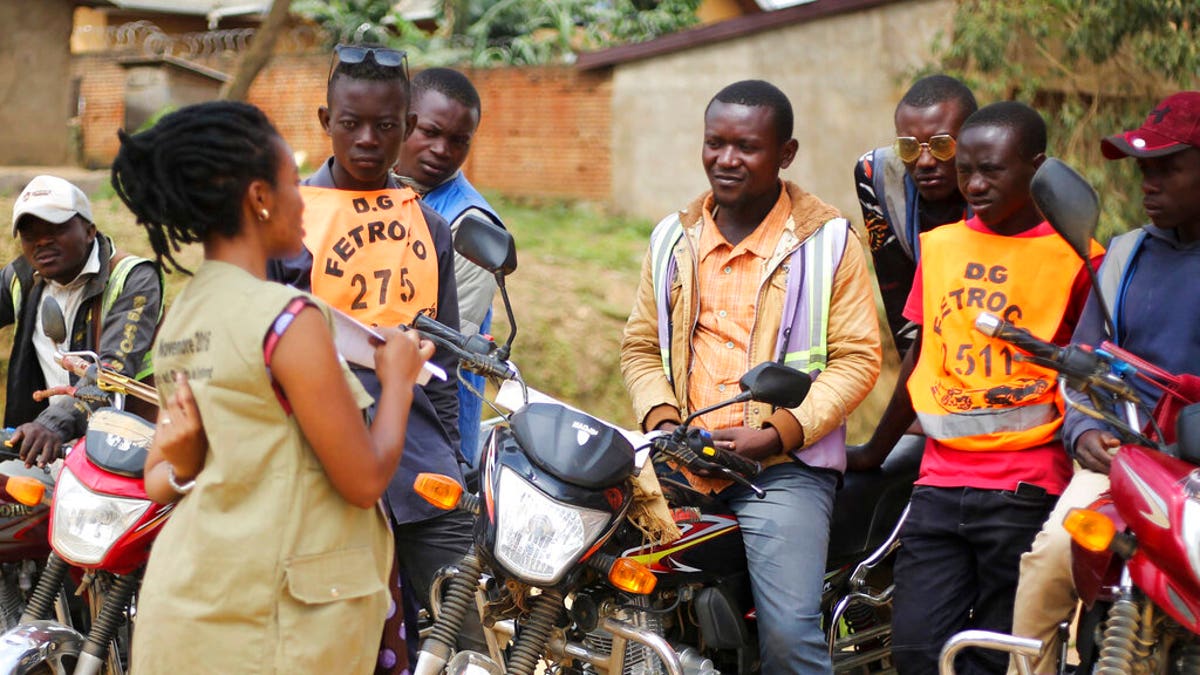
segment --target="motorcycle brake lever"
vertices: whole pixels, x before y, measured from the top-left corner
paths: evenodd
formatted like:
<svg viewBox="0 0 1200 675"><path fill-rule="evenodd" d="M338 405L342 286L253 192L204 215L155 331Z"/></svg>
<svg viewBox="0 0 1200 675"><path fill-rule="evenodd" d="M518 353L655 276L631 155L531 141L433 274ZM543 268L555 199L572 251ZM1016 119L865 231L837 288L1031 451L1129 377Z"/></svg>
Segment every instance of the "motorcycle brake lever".
<svg viewBox="0 0 1200 675"><path fill-rule="evenodd" d="M725 467L719 467L721 473L738 484L750 489L758 499L764 499L766 495L764 491L748 479Z"/></svg>

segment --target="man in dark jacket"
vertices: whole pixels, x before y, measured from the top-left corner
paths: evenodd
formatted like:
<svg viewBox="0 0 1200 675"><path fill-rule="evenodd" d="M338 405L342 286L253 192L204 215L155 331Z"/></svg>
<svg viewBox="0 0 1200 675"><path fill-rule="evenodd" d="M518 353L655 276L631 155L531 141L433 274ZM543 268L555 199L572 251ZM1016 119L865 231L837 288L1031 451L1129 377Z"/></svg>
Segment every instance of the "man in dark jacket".
<svg viewBox="0 0 1200 675"><path fill-rule="evenodd" d="M270 261L267 277L308 291L364 324L390 325L409 324L420 311L456 330L460 327L451 234L446 220L388 174L399 155L401 144L416 122L409 110L409 83L401 52L380 47L338 45L327 89L327 104L317 110L320 123L331 140L333 156L302 183L306 251L294 259ZM385 495L394 527L397 562L407 588L415 593L421 605L428 605L433 578L440 567L459 562L472 543L473 518L462 512L445 512L424 501L412 488L418 472L441 473L463 482L459 449L457 381L452 377L415 387L402 459ZM354 371L369 393L377 397L380 386L373 370L358 368ZM455 355L440 349L431 360L453 375L457 366ZM476 629L471 647L487 649L480 632ZM399 658L385 643L384 660ZM396 672L404 669L398 660L386 669Z"/></svg>
<svg viewBox="0 0 1200 675"><path fill-rule="evenodd" d="M894 116L897 137L892 145L869 151L859 158L855 168L855 180L883 304L899 357L903 358L918 329L902 315L920 256L920 234L939 226L964 220L968 214L966 203L956 184L955 153L958 133L963 121L979 107L972 93L961 81L945 75L932 75L916 81L898 104Z"/></svg>
<svg viewBox="0 0 1200 675"><path fill-rule="evenodd" d="M88 198L78 187L56 176L34 177L16 200L13 213L13 234L21 240L22 255L0 271L0 326L17 324L8 369L5 427L17 427L12 439L25 463L43 465L56 459L64 442L83 435L86 428L86 410L70 397L59 396L46 401L34 401L33 392L51 387L89 382L70 382L70 375L54 361L55 350L96 350L105 366L127 376L142 379L150 374L149 349L162 313L162 278L152 262L115 250L112 240L96 231ZM68 331L66 344L55 344L42 332L44 297L54 297L63 312Z"/></svg>

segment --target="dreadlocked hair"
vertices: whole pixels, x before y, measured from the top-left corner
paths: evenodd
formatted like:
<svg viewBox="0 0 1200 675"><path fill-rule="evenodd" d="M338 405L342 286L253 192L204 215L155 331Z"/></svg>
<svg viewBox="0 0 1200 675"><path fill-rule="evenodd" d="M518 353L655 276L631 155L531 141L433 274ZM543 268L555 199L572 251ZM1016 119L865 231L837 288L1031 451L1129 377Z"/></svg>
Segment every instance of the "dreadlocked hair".
<svg viewBox="0 0 1200 675"><path fill-rule="evenodd" d="M259 108L242 102L214 101L187 106L165 116L150 129L132 135L119 130L120 149L112 167L112 184L117 194L134 215L138 224L145 229L159 265L168 272L174 269L190 275L172 256L185 244L201 242L213 235L231 237L241 230L242 200L252 180L264 180L274 187L277 166L274 141L280 135Z"/></svg>

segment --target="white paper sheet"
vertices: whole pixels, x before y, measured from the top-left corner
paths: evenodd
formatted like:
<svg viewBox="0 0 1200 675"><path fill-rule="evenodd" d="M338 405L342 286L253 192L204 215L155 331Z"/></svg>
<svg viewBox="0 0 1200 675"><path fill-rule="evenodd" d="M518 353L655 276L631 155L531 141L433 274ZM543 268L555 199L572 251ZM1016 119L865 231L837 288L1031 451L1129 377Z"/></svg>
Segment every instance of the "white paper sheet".
<svg viewBox="0 0 1200 675"><path fill-rule="evenodd" d="M385 341L382 335L348 315L331 307L334 322L335 336L335 346L340 355L351 364L374 370L374 340ZM447 376L445 371L437 365L428 361L423 364L417 383L423 385L427 383L431 376L444 381Z"/></svg>

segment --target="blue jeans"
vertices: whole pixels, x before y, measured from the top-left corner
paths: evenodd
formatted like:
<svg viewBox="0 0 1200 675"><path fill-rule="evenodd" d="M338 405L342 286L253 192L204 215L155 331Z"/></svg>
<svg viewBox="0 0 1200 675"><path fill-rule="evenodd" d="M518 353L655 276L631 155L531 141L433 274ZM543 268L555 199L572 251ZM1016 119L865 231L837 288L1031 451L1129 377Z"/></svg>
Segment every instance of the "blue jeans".
<svg viewBox="0 0 1200 675"><path fill-rule="evenodd" d="M719 496L738 516L743 537L757 617L762 672L773 674L793 673L807 675L833 673L822 628L820 607L833 501L838 478L834 473L813 470L800 464L789 462L768 467L753 481L767 493L761 501L750 490L736 485L722 491Z"/></svg>
<svg viewBox="0 0 1200 675"><path fill-rule="evenodd" d="M941 648L954 633L971 628L1010 633L1020 556L1027 551L1055 503L1056 496L1043 494L1017 494L1013 491L916 486L912 493L909 512L900 534L901 544L894 569L893 657L900 675L936 675ZM1009 660L1007 655L996 651L976 649L962 653L955 663L956 672L966 675L1005 674Z"/></svg>

